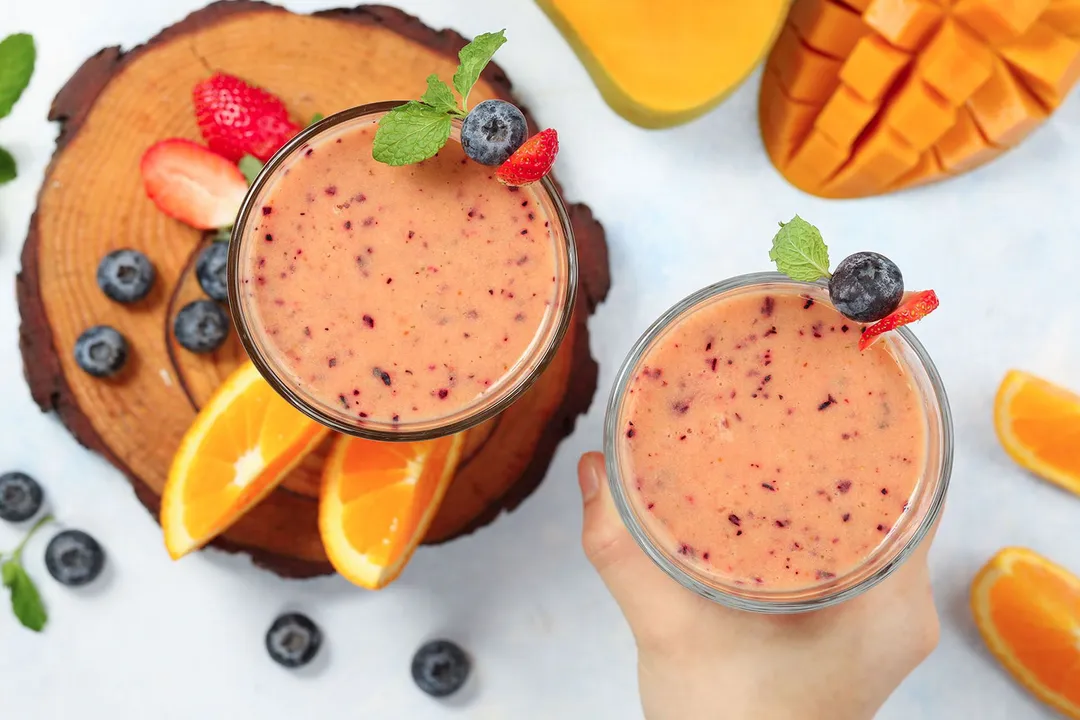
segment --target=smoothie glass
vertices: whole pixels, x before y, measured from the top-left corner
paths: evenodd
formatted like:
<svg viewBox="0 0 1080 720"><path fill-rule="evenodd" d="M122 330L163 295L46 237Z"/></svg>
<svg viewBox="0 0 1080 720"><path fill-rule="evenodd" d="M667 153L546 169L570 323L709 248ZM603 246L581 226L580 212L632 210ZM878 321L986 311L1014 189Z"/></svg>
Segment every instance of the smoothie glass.
<svg viewBox="0 0 1080 720"><path fill-rule="evenodd" d="M356 262L362 269L367 261L372 269L381 261L397 262L399 271L405 256L418 251L416 245L408 246L404 231L390 243L385 234L376 256L364 257L363 241L356 239L364 232L389 232L388 227L400 227L402 222L433 223L432 217L448 217L449 207L457 211L457 202L462 201L460 189L455 201L453 190L452 172L468 173L474 188L479 187L492 198L498 197L499 202L490 206L489 212L508 210L511 206L505 193L512 192L515 221L518 207L528 206L528 218L534 234L521 240L542 236L543 249L535 254L552 266L510 268L517 273L517 280L533 281L538 287L540 274L551 289L551 295L534 302L529 321L536 324L535 334L528 335L530 325L516 325L521 352L507 356L482 387L474 379L467 389L451 392L448 403L432 405L432 392L442 399L448 394L445 390L426 391L422 398L428 415L381 417L355 412L365 408L353 406L353 391L344 391L339 395L311 389L298 369L301 353L294 349L292 358L282 344L271 337L265 315L267 304L255 294L270 291L255 288L251 261L259 251L268 254L264 241L270 242L270 234L263 235L259 224L275 218L264 218L272 211L266 206L271 199L286 205L297 198L283 197L284 189L274 196L274 187L284 187L285 177L316 149L324 157L333 157L333 164L350 186L362 185L367 175L381 177L370 201L363 206L373 213L383 210L381 198L399 192L408 179L408 169L373 166L370 156L370 141L363 151L367 157L361 157L355 141L348 152L338 148L350 148L349 133L372 133L376 121L402 102L381 102L352 108L326 118L304 129L271 158L252 185L241 208L233 232L228 261L229 301L234 323L247 353L262 375L281 396L306 415L338 432L380 441L407 441L428 439L460 432L500 413L524 393L542 373L556 353L569 325L576 296L578 276L577 256L573 232L567 212L553 182L546 177L538 183L518 189L507 189L493 179L488 191L486 177L478 182L477 173L495 170L464 161L459 144L460 120L454 119L451 136L440 162L445 166L453 155L455 167L447 169L447 175L430 174L442 169L439 165L428 173L434 179L431 187L417 187L415 179L409 189L416 190L415 200L396 204L397 212L388 211L374 223L370 217L361 221L354 206L351 215L345 215L350 201L364 203L367 198L362 194L347 197L325 198L321 186L307 193L307 201L312 203L314 194L318 203L310 206L321 228L339 227L345 217L352 217L343 224L348 229L341 242L359 242L357 246L344 251L319 234L321 230L306 230L313 234L309 247L293 239L296 254L307 249L306 261L312 254L336 252L356 252ZM400 311L386 312L376 321L365 314L357 295L359 287L370 288L371 292L401 292L414 273L410 265L407 273L394 273L396 284L389 286L392 278L385 278L386 285L360 285L360 275L345 291L346 297L336 298L329 280L307 276L302 285L291 290L293 294L319 293L330 304L348 302L350 306L337 341L342 347L343 361L330 359L329 368L349 363L343 356L360 356L374 352L375 335L363 335L367 328L384 333L396 332L398 336L428 332L429 337L439 334L441 352L432 352L422 360L424 372L446 362L449 354L456 353L459 361L467 364L473 346L461 345L468 342L469 333L458 333L452 337L446 328L437 328L423 308L438 305L442 312L456 324L468 311L457 305L465 297L476 299L478 287L448 288L440 278L450 278L445 265L443 275L433 276L429 288L438 288L443 293L437 299L415 290L403 297ZM463 252L452 261L460 277L473 277L493 262L490 237L486 246L475 245L477 256L473 257L466 241L462 241ZM461 227L440 226L431 228L434 246L436 230L446 238L467 237L466 221L472 223L474 212L460 212ZM375 366L375 385L370 392L379 392L378 377L390 388L390 376ZM397 376L403 381L410 380L414 373L399 366L393 394L398 394ZM276 271L270 278L258 278L260 284L275 282ZM331 195L337 193L336 186L327 186L324 193ZM423 271L434 273L439 269L429 264ZM297 218L311 222L310 227L316 228L315 218ZM381 224L381 228L361 228L356 226ZM295 328L287 328L281 334L295 334ZM492 220L497 222L504 219L498 213ZM480 322L493 322L481 314ZM487 299L486 287L478 292ZM460 154L462 168L455 168ZM418 364L414 371L418 376L422 371ZM367 372L366 382L371 383L371 373ZM522 224L526 211L520 210ZM296 223L297 232L301 232L301 223ZM294 188L288 192L293 196L297 195ZM300 172L291 179L296 183ZM399 350L397 360L404 358ZM496 301L499 293L492 290ZM485 218L481 213L474 220ZM269 259L281 262L278 256ZM452 369L449 381L454 382ZM512 235L517 239L516 226ZM423 239L419 234L414 243ZM336 208L329 202L339 202ZM476 312L468 315L476 319ZM430 204L425 213L425 202Z"/></svg>
<svg viewBox="0 0 1080 720"><path fill-rule="evenodd" d="M943 507L952 466L953 445L951 416L944 388L934 365L921 344L906 327L887 334L880 339L913 392L912 415L921 415L924 420L925 451L912 452L912 457L923 457L921 473L913 466L912 474L917 475L912 492L886 535L863 556L859 555L854 567L836 574L826 573L800 587L771 587L732 581L702 563L700 553L692 560L693 551L663 535L668 526L651 515L653 504L642 501L641 482L630 462L631 452L628 438L642 439L641 430L634 430L632 421L628 424L628 409L635 377L660 378L659 370L650 370L647 362L651 351L663 346L666 335L669 349L675 341L668 333L680 323L711 307L720 312L716 303L765 292L766 298L794 293L800 302L799 309L820 303L831 312L827 288L823 285L796 282L778 273L759 273L735 277L698 291L678 303L652 324L634 346L617 375L606 413L604 449L609 482L615 504L628 530L645 553L671 577L684 586L711 600L733 608L764 613L794 613L827 607L856 596L885 579L905 560L932 528ZM773 470L767 467L762 471L749 469L738 472L767 474L750 475L769 482L761 482L759 491L771 499L779 497L773 478L784 477L789 489L799 482L799 467L795 468L794 477L768 474ZM710 539L714 557L718 549L737 554L740 546L749 554L764 552L752 545L735 545L731 534ZM832 497L822 497L821 512L836 511L843 501L856 497L848 481L839 491L851 494ZM726 529L750 536L746 518L731 514L731 528L721 519ZM839 455L839 448L820 441L809 451L822 453L823 458ZM857 323L843 323L844 340L850 342L857 337ZM762 376L755 381L763 383L754 390L775 388L776 382L766 386L771 376ZM830 394L827 403L809 408L811 417L835 400ZM680 383L680 376L664 374L662 382ZM774 300L766 299L763 312L772 313ZM716 395L718 403L727 400L726 390ZM796 509L791 521L794 526L801 523ZM878 500L876 483L871 482L873 495L872 501ZM716 446L716 455L726 454L724 447ZM788 520L777 520L777 528L784 528ZM660 458L651 461L662 466L666 460ZM767 434L776 430L765 427L759 431ZM703 467L700 475L705 480L708 471ZM751 484L755 490L759 488L756 478ZM847 345L844 351L858 352ZM771 530L772 518L765 525ZM775 326L764 333L776 332ZM698 505L706 505L699 496ZM763 371L772 373L774 366ZM713 360L712 371L718 368ZM721 510L722 519L728 510ZM843 515L846 524L850 515Z"/></svg>

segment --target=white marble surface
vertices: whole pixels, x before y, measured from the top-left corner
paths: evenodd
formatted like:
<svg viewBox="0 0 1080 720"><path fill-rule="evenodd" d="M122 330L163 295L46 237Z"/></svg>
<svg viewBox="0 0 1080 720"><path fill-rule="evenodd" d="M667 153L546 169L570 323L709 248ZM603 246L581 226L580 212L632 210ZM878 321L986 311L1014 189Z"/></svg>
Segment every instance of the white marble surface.
<svg viewBox="0 0 1080 720"><path fill-rule="evenodd" d="M943 631L940 647L899 689L880 713L882 720L913 718L1026 720L1053 716L1013 683L984 651L967 610L966 587L982 562L1004 544L1027 545L1080 572L1080 500L1024 474L1000 450L990 423L994 390L1006 369L1019 366L1080 388L1080 325L1076 292L1080 253L1076 215L1080 184L1080 98L1075 95L1051 122L1005 159L958 180L911 193L855 202L820 201L792 189L773 171L761 147L755 123L756 78L710 116L678 129L647 133L611 113L558 33L527 0L400 0L400 4L436 27L451 26L468 35L505 26L511 41L498 58L541 123L559 128L562 147L557 171L570 199L588 201L608 230L615 287L591 323L593 352L601 361L600 394L557 455L546 483L518 512L450 546L420 550L398 584L379 595L358 590L336 577L290 583L253 569L247 560L210 551L174 565L164 553L158 528L115 469L78 446L54 418L38 413L22 380L11 282L56 129L44 120L52 96L83 59L106 45L132 46L198 7L200 0L2 0L0 35L19 30L36 34L40 57L32 84L12 116L0 122L0 143L14 152L22 168L18 181L0 189L0 273L9 285L0 303L0 468L24 468L44 481L55 510L66 522L93 531L110 553L106 579L84 592L71 592L48 579L41 557L47 537L32 542L26 557L52 614L46 634L33 635L0 610L0 716L14 720L123 719L347 718L606 719L639 717L632 641L616 608L578 549L580 505L572 468L579 453L599 446L603 401L621 358L648 323L681 296L718 278L763 268L775 223L797 212L821 226L837 257L862 248L882 250L899 263L911 283L938 289L944 307L917 329L946 380L956 417L957 457L951 497L931 559ZM449 705L438 705L412 687L407 664L416 645L433 634L456 638L475 655L476 677L466 696ZM288 673L270 663L261 643L266 626L282 608L301 608L323 625L329 642L312 672ZM2 525L0 548L15 544L17 533ZM291 2L293 9L314 10L335 3Z"/></svg>

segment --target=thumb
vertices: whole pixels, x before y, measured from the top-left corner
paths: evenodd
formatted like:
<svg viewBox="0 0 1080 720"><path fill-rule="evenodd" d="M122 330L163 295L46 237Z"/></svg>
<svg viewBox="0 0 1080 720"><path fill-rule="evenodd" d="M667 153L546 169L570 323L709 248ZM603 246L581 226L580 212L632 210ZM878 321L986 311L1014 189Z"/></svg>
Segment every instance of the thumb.
<svg viewBox="0 0 1080 720"><path fill-rule="evenodd" d="M660 630L655 625L659 617L676 617L684 610L691 610L699 598L663 573L638 546L624 525L610 493L602 454L593 452L583 455L577 467L584 505L582 544L585 553L621 609L639 642Z"/></svg>

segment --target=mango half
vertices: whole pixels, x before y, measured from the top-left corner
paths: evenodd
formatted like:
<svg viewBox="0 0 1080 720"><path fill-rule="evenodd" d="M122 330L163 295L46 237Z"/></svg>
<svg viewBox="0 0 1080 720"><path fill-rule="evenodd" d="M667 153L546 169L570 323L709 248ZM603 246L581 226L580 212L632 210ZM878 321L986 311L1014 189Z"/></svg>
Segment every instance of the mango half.
<svg viewBox="0 0 1080 720"><path fill-rule="evenodd" d="M558 28L586 68L608 105L628 121L645 128L664 128L684 123L707 112L728 96L759 65L778 34L791 0L537 0L538 4Z"/></svg>
<svg viewBox="0 0 1080 720"><path fill-rule="evenodd" d="M1080 77L1080 0L796 0L766 63L759 101L759 121L764 144L772 161L789 182L808 193L822 197L851 198L870 196L946 179L985 164L1020 142L1058 107Z"/></svg>

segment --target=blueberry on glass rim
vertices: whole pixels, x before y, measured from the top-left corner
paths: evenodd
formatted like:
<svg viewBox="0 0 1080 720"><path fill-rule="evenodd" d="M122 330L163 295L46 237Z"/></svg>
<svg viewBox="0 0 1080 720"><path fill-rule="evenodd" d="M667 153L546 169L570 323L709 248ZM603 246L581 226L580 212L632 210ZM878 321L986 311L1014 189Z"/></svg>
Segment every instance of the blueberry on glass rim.
<svg viewBox="0 0 1080 720"><path fill-rule="evenodd" d="M780 224L780 229L774 237L769 256L780 272L797 281L809 283L827 279L830 299L837 311L854 321L869 324L860 335L857 346L864 351L882 334L922 319L940 305L936 294L931 290L905 294L903 277L897 265L883 255L873 252L859 252L845 258L831 274L828 249L818 229L797 215L791 221Z"/></svg>
<svg viewBox="0 0 1080 720"><path fill-rule="evenodd" d="M426 693L434 697L445 697L457 692L465 683L471 670L471 662L465 652L456 644L451 641L441 639L427 642L416 651L411 664L411 674L418 687Z"/></svg>
<svg viewBox="0 0 1080 720"><path fill-rule="evenodd" d="M501 165L524 143L527 133L527 124L524 116L518 108L509 102L494 99L481 102L469 112L461 127L460 135L462 148L468 157L481 164L491 166Z"/></svg>
<svg viewBox="0 0 1080 720"><path fill-rule="evenodd" d="M120 303L132 303L144 298L152 288L155 278L155 269L145 254L133 249L121 249L112 252L103 257L98 266L96 274L96 282L108 298Z"/></svg>
<svg viewBox="0 0 1080 720"><path fill-rule="evenodd" d="M556 136L551 128L528 139L528 124L522 111L511 103L500 99L485 100L468 110L468 96L494 54L506 41L504 30L479 35L459 51L459 65L452 79L452 87L435 74L427 77L427 89L420 98L392 108L379 121L372 147L372 155L375 160L392 166L420 163L436 155L450 138L454 120L461 120L460 143L467 157L478 163L500 169L493 176L508 185L517 186L536 182L549 171L558 149ZM530 146L530 141L540 138Z"/></svg>
<svg viewBox="0 0 1080 720"><path fill-rule="evenodd" d="M39 483L24 472L12 471L0 475L0 519L10 522L23 522L34 516L42 506L44 493Z"/></svg>
<svg viewBox="0 0 1080 720"><path fill-rule="evenodd" d="M900 269L889 258L874 252L860 252L849 256L838 264L828 283L830 298L837 310L850 319L864 323L875 322L890 314L899 306L904 293L904 283Z"/></svg>

